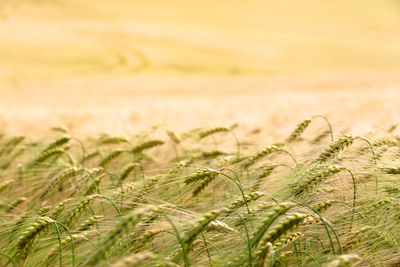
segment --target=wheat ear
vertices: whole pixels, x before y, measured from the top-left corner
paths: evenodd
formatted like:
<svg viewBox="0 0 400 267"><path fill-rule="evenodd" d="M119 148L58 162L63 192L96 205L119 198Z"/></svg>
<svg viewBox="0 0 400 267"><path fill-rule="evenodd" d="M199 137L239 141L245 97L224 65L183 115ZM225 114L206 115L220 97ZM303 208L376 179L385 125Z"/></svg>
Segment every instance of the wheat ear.
<svg viewBox="0 0 400 267"><path fill-rule="evenodd" d="M349 146L354 142L355 139L356 138L350 135L348 135L332 143L325 151L320 154L316 160L318 162L322 163L327 161L332 158L345 148Z"/></svg>
<svg viewBox="0 0 400 267"><path fill-rule="evenodd" d="M297 125L295 129L287 139L286 142L288 143L293 142L297 140L298 140L301 135L309 125L311 123L311 119L307 119L301 122L301 123Z"/></svg>
<svg viewBox="0 0 400 267"><path fill-rule="evenodd" d="M156 256L153 253L149 252L142 252L144 253L135 254L126 256L111 266L114 267L140 267L146 261L150 259L152 259Z"/></svg>
<svg viewBox="0 0 400 267"><path fill-rule="evenodd" d="M145 150L152 148L156 146L160 146L161 145L165 142L159 139L154 139L156 140L150 140L142 143L134 147L131 151L133 153L137 154L143 152Z"/></svg>
<svg viewBox="0 0 400 267"><path fill-rule="evenodd" d="M267 243L272 243L282 236L288 231L292 229L303 221L306 217L306 215L300 214L295 214L288 217L280 223L273 229L266 234L264 238L260 241L259 245L259 249L255 253L255 267L260 267L264 266L264 262L269 250Z"/></svg>
<svg viewBox="0 0 400 267"><path fill-rule="evenodd" d="M108 250L118 241L118 239L127 234L136 224L140 222L142 218L152 210L152 208L144 208L142 209L134 210L122 217L119 222L115 225L114 229L113 229L106 233L102 240L101 244L97 248L97 249L88 259L84 265L87 266L96 266L100 261L104 259Z"/></svg>
<svg viewBox="0 0 400 267"><path fill-rule="evenodd" d="M39 217L34 223L27 228L17 240L17 247L19 250L19 254L21 258L21 259L25 259L27 257L36 237L43 232L52 224L56 221L48 217Z"/></svg>

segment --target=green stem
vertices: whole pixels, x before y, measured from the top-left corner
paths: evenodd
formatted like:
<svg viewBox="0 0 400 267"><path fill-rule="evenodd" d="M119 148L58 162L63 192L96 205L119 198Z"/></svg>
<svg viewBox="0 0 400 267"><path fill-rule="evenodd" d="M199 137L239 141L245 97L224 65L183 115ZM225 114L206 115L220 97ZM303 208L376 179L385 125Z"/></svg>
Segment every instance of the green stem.
<svg viewBox="0 0 400 267"><path fill-rule="evenodd" d="M293 160L297 168L298 166L298 165L297 161L293 155L289 152L288 151L283 149L280 149L276 151L280 151L283 152L290 156L292 160Z"/></svg>
<svg viewBox="0 0 400 267"><path fill-rule="evenodd" d="M298 250L294 252L297 254L302 254L307 255L316 265L314 266L320 266L320 264L318 264L318 263L315 259L310 253L304 251L300 251Z"/></svg>
<svg viewBox="0 0 400 267"><path fill-rule="evenodd" d="M58 237L59 249L60 256L60 260L59 261L60 267L62 267L62 247L60 235L60 231L56 223L54 225L56 229Z"/></svg>
<svg viewBox="0 0 400 267"><path fill-rule="evenodd" d="M320 115L316 115L312 117L312 119L314 118L318 118L316 117L324 119L327 123L329 128L329 130L331 137L331 141L333 142L334 140L332 127L329 121L325 116Z"/></svg>
<svg viewBox="0 0 400 267"><path fill-rule="evenodd" d="M275 252L271 243L272 242L268 242L267 245L268 246L271 253L269 265L271 267L273 267L275 260Z"/></svg>
<svg viewBox="0 0 400 267"><path fill-rule="evenodd" d="M240 215L240 214L235 211L234 214L235 212L238 216L241 222L244 227L247 239L246 237L246 239L248 246L247 245L248 249L249 261L249 266L251 267L252 265L252 248L250 240L250 237L247 226L245 222L241 216Z"/></svg>
<svg viewBox="0 0 400 267"><path fill-rule="evenodd" d="M10 261L13 265L13 266L17 267L18 266L16 261L10 256L0 251L0 255L8 259L8 260L5 266L7 266Z"/></svg>
<svg viewBox="0 0 400 267"><path fill-rule="evenodd" d="M333 254L336 255L336 254L332 238L328 228L328 224L326 221L319 212L312 207L304 203L295 203L297 204L304 207L308 208L318 215L320 219L323 224L327 234L330 244ZM329 227L334 233L338 243L340 254L343 254L342 249L340 242L340 241L336 232L333 228L329 226Z"/></svg>
<svg viewBox="0 0 400 267"><path fill-rule="evenodd" d="M237 185L245 203L246 208L248 212L248 214L250 214L250 210L248 206L247 200L244 193L242 186L240 185L240 181L238 177L234 171L227 168L223 168L219 173L224 176L231 180ZM227 170L233 173L235 177L239 182L239 183L234 179L228 175L223 173L222 174L222 170Z"/></svg>
<svg viewBox="0 0 400 267"><path fill-rule="evenodd" d="M373 156L373 158L375 166L377 165L376 158L377 160L377 158L372 145L366 138L360 137L355 137L362 140L366 142L368 145L370 149ZM375 180L375 187L376 195L378 195L378 178L376 175Z"/></svg>
<svg viewBox="0 0 400 267"><path fill-rule="evenodd" d="M236 142L237 150L237 158L240 158L240 144L239 140L233 130L230 129L229 132L231 133L234 138Z"/></svg>
<svg viewBox="0 0 400 267"><path fill-rule="evenodd" d="M190 265L188 255L187 248L178 230L172 221L169 217L170 216L166 215L162 210L161 212L163 216L164 214L164 216L170 224L173 229L175 233L175 235L177 239L181 246L184 259L185 267L190 267Z"/></svg>
<svg viewBox="0 0 400 267"><path fill-rule="evenodd" d="M84 168L84 164L86 152L86 150L82 141L75 137L72 137L70 138L78 142L81 147L82 153L81 161L82 167L83 168Z"/></svg>
<svg viewBox="0 0 400 267"><path fill-rule="evenodd" d="M54 223L58 224L64 228L68 233L71 239L71 244L72 260L72 266L74 267L75 265L75 253L73 237L71 232L69 228L63 224L57 221ZM61 250L61 246L60 244L60 248ZM60 259L60 263L61 265L61 261Z"/></svg>
<svg viewBox="0 0 400 267"><path fill-rule="evenodd" d="M353 201L352 214L350 228L350 232L352 229L353 222L354 220L354 216L356 204L356 201L357 197L356 199L357 193L356 184L354 176L350 170L344 167L345 170L349 172L352 178L353 184Z"/></svg>
<svg viewBox="0 0 400 267"><path fill-rule="evenodd" d="M175 144L173 144L173 146L176 158L175 161L178 162L179 162L179 156L177 148L177 145Z"/></svg>
<svg viewBox="0 0 400 267"><path fill-rule="evenodd" d="M203 233L201 233L202 238L204 243L204 245L206 249L207 254L210 265L210 267L212 267L212 262L210 253L208 247L207 242Z"/></svg>
<svg viewBox="0 0 400 267"><path fill-rule="evenodd" d="M324 245L320 238L316 235L312 234L313 235L309 235L319 241L320 245L321 243L322 250L326 250L325 249Z"/></svg>
<svg viewBox="0 0 400 267"><path fill-rule="evenodd" d="M101 198L108 200L113 206L116 210L119 215L119 216L123 216L122 215L120 211L114 202L109 198L105 196L101 196Z"/></svg>
<svg viewBox="0 0 400 267"><path fill-rule="evenodd" d="M354 138L359 139L360 139L366 142L368 145L370 149L373 156L375 166L377 164L376 159L376 155L373 148L372 144L365 138L357 136L357 137Z"/></svg>

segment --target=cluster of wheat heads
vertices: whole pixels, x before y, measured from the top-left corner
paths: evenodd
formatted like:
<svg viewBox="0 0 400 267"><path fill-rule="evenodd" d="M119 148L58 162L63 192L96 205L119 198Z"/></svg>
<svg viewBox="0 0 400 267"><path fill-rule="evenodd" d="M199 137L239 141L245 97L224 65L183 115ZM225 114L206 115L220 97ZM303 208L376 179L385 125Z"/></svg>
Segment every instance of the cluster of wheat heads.
<svg viewBox="0 0 400 267"><path fill-rule="evenodd" d="M142 133L128 138L103 135L80 140L55 130L45 139L34 141L29 137L0 135L0 266L264 266L400 266L400 208L400 139L390 132L381 132L362 137L347 135L334 137L330 124L329 131L310 135L308 128L313 126L313 118L301 122L287 137L270 144L263 144L256 138L241 143L230 127L196 129L180 134L171 131Z"/></svg>

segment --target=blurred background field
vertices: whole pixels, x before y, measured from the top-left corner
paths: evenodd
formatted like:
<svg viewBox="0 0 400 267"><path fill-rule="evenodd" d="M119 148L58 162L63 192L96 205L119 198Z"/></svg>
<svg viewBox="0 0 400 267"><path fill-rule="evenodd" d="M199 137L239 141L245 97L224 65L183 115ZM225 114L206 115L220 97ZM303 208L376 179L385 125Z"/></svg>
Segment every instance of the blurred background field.
<svg viewBox="0 0 400 267"><path fill-rule="evenodd" d="M185 0L108 1L102 0L0 0L0 127L4 132L36 135L53 126L61 126L76 134L97 133L101 131L116 134L127 134L153 126L169 127L178 131L196 127L241 123L243 129L266 128L271 136L287 133L287 129L308 116L319 114L326 115L344 131L350 130L355 134L367 132L373 129L386 129L400 120L400 1L396 0L306 0L302 1L236 0L201 1Z"/></svg>

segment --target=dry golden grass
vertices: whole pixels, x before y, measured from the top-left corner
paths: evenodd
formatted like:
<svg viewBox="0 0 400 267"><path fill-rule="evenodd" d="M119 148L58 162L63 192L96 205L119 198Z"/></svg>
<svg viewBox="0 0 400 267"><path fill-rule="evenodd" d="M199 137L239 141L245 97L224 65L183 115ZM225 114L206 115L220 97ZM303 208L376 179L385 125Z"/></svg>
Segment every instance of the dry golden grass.
<svg viewBox="0 0 400 267"><path fill-rule="evenodd" d="M253 130L259 127L268 129L268 136L278 136L289 129L283 128L313 114L327 115L333 123L355 133L368 131L373 128L386 128L399 121L398 103L400 88L400 36L399 4L394 0L304 1L184 1L180 0L160 1L91 1L61 0L57 1L3 0L0 6L0 125L3 130L10 133L28 132L38 136L51 126L61 126L76 134L95 133L102 131L118 134L126 134L154 126L165 126L178 131L195 127L225 125L239 122L243 129Z"/></svg>

